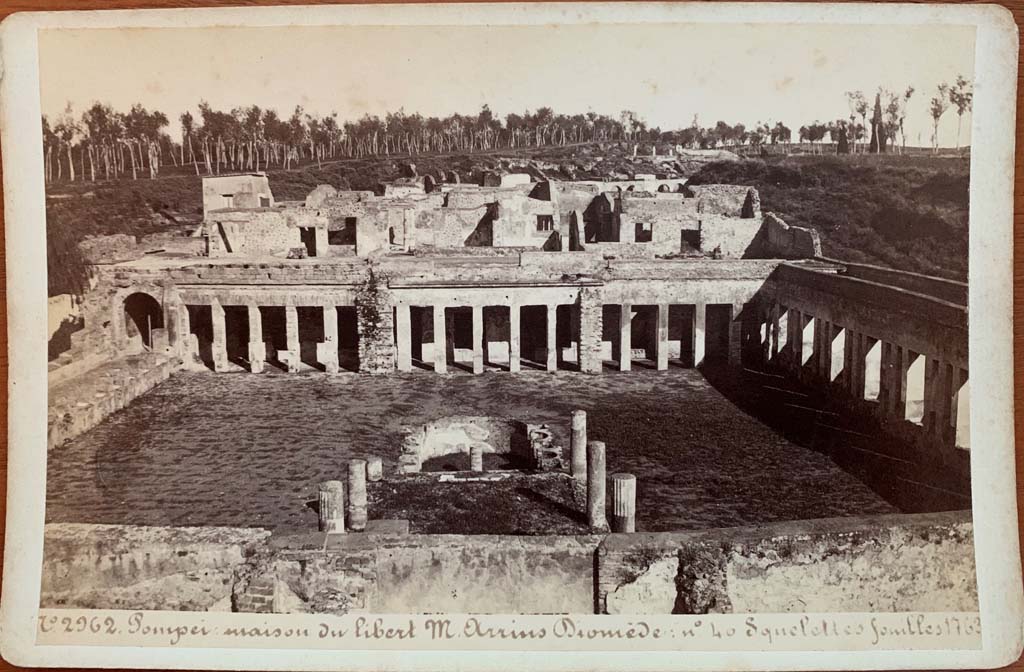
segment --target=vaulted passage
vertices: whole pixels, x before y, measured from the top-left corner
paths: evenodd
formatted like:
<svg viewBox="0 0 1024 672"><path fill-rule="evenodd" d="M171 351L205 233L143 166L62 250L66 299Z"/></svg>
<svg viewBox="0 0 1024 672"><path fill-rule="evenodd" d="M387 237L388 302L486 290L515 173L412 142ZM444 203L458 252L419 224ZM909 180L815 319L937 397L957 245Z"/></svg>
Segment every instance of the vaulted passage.
<svg viewBox="0 0 1024 672"><path fill-rule="evenodd" d="M126 335L130 338L139 337L143 346L150 349L153 345L153 329L163 329L164 325L163 311L158 301L146 293L138 292L132 294L125 298L123 307L126 329Z"/></svg>

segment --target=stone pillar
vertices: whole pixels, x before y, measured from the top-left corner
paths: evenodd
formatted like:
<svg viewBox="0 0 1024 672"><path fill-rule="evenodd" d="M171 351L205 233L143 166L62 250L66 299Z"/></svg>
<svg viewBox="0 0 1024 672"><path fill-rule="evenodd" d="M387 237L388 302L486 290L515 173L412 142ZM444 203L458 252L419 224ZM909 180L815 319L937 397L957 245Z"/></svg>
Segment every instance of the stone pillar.
<svg viewBox="0 0 1024 672"><path fill-rule="evenodd" d="M443 305L433 305L433 314L434 362L434 370L438 373L447 373L447 346L446 329L445 310Z"/></svg>
<svg viewBox="0 0 1024 672"><path fill-rule="evenodd" d="M952 367L943 360L937 360L937 369L935 383L935 417L934 436L944 443L948 436L947 428L949 427L950 414L952 401L955 396L953 388L953 374Z"/></svg>
<svg viewBox="0 0 1024 672"><path fill-rule="evenodd" d="M632 355L631 332L632 306L628 303L621 304L620 331L620 358L619 365L620 371L630 371Z"/></svg>
<svg viewBox="0 0 1024 672"><path fill-rule="evenodd" d="M211 304L212 330L212 354L214 370L220 372L227 370L228 366L228 360L226 344L226 334L225 313L223 308L219 301L214 299Z"/></svg>
<svg viewBox="0 0 1024 672"><path fill-rule="evenodd" d="M730 312L729 334L728 357L728 364L731 366L741 366L743 345L742 339L743 331L742 312L743 314L744 304L732 304Z"/></svg>
<svg viewBox="0 0 1024 672"><path fill-rule="evenodd" d="M606 459L604 442L592 441L587 444L587 501L588 523L592 531L599 532L608 530L606 515Z"/></svg>
<svg viewBox="0 0 1024 672"><path fill-rule="evenodd" d="M368 517L367 506L367 464L365 460L359 459L349 460L348 467L348 506L347 511L349 524L349 528L354 531L361 531L365 529Z"/></svg>
<svg viewBox="0 0 1024 672"><path fill-rule="evenodd" d="M924 407L922 422L926 436L934 435L937 422L936 411L940 405L936 403L938 397L939 383L939 373L940 363L931 356L927 356L925 362Z"/></svg>
<svg viewBox="0 0 1024 672"><path fill-rule="evenodd" d="M509 372L516 373L520 372L521 368L520 323L521 307L515 304L509 306L510 315L509 326L510 330L509 343Z"/></svg>
<svg viewBox="0 0 1024 672"><path fill-rule="evenodd" d="M264 371L266 356L266 346L263 338L261 310L254 303L247 306L248 313L249 331L248 356L250 364L250 371L253 373L259 373Z"/></svg>
<svg viewBox="0 0 1024 672"><path fill-rule="evenodd" d="M791 370L798 374L802 368L804 315L800 311L791 309L788 322L788 332L791 354Z"/></svg>
<svg viewBox="0 0 1024 672"><path fill-rule="evenodd" d="M308 255L314 257L321 257L325 256L329 246L328 237L328 230L324 227L314 227L314 247L313 254Z"/></svg>
<svg viewBox="0 0 1024 672"><path fill-rule="evenodd" d="M692 348L694 359L694 367L702 366L705 358L706 340L706 304L702 302L694 305L694 322L692 332L692 337L693 341Z"/></svg>
<svg viewBox="0 0 1024 672"><path fill-rule="evenodd" d="M557 370L558 355L557 348L557 305L547 305L547 371L552 372Z"/></svg>
<svg viewBox="0 0 1024 672"><path fill-rule="evenodd" d="M852 390L852 370L854 358L853 357L853 346L855 333L847 329L844 341L843 364L842 378L841 383L844 390L848 393Z"/></svg>
<svg viewBox="0 0 1024 672"><path fill-rule="evenodd" d="M484 472L483 461L483 448L479 445L472 445L470 448L470 469L474 472Z"/></svg>
<svg viewBox="0 0 1024 672"><path fill-rule="evenodd" d="M817 325L820 331L819 346L818 371L818 375L826 384L830 382L831 372L831 348L833 333L833 326L831 322L824 320L820 320Z"/></svg>
<svg viewBox="0 0 1024 672"><path fill-rule="evenodd" d="M878 405L876 411L877 415L884 420L889 416L892 407L891 396L893 374L894 346L887 341L881 341L881 365L879 385Z"/></svg>
<svg viewBox="0 0 1024 672"><path fill-rule="evenodd" d="M319 487L318 507L319 531L330 533L345 533L344 513L345 501L343 482L336 480L322 482Z"/></svg>
<svg viewBox="0 0 1024 672"><path fill-rule="evenodd" d="M323 317L323 342L318 345L318 361L323 364L327 373L338 373L340 369L338 350L338 327L337 310L334 305L326 305L322 307Z"/></svg>
<svg viewBox="0 0 1024 672"><path fill-rule="evenodd" d="M773 302L771 308L768 338L770 342L768 357L769 361L775 361L779 351L780 320L781 306L777 302Z"/></svg>
<svg viewBox="0 0 1024 672"><path fill-rule="evenodd" d="M185 358L192 358L196 353L193 344L194 339L191 330L190 318L187 305L183 303L178 308L178 322L179 338L177 347L179 355Z"/></svg>
<svg viewBox="0 0 1024 672"><path fill-rule="evenodd" d="M612 487L612 508L611 531L618 533L632 533L636 531L635 519L636 509L636 478L634 474L616 473L611 475Z"/></svg>
<svg viewBox="0 0 1024 672"><path fill-rule="evenodd" d="M579 370L584 373L598 374L602 372L604 359L603 350L603 304L599 288L584 287L580 289L579 304L579 338L577 350L578 356Z"/></svg>
<svg viewBox="0 0 1024 672"><path fill-rule="evenodd" d="M285 307L286 317L286 324L287 350L283 353L279 354L279 359L286 364L288 372L298 372L301 355L301 345L299 339L299 332L297 308L293 305L288 305Z"/></svg>
<svg viewBox="0 0 1024 672"><path fill-rule="evenodd" d="M396 333L397 367L398 371L403 372L407 372L412 370L412 350L411 327L411 319L410 306L403 304L398 304L395 306L396 314L395 323Z"/></svg>
<svg viewBox="0 0 1024 672"><path fill-rule="evenodd" d="M891 405L891 414L895 420L900 421L904 420L906 416L906 404L907 380L910 366L912 363L909 351L901 346L894 346L895 352L895 362L892 386L890 393Z"/></svg>
<svg viewBox="0 0 1024 672"><path fill-rule="evenodd" d="M585 481L587 474L587 416L585 411L581 410L572 411L570 444L571 458L571 476L578 481Z"/></svg>
<svg viewBox="0 0 1024 672"><path fill-rule="evenodd" d="M367 479L371 482L377 482L382 480L383 476L383 462L381 456L372 456L367 459Z"/></svg>
<svg viewBox="0 0 1024 672"><path fill-rule="evenodd" d="M850 377L851 383L850 393L856 399L860 400L864 398L865 388L865 380L866 368L865 357L866 353L864 348L865 342L865 338L863 334L851 331L850 335L853 341L852 348L851 375Z"/></svg>
<svg viewBox="0 0 1024 672"><path fill-rule="evenodd" d="M656 370L663 371L668 369L668 334L669 330L668 326L669 308L669 304L658 304L657 309L656 338Z"/></svg>
<svg viewBox="0 0 1024 672"><path fill-rule="evenodd" d="M474 305L471 310L472 314L472 332L473 342L472 344L473 374L481 374L484 370L484 335L483 310L482 306Z"/></svg>

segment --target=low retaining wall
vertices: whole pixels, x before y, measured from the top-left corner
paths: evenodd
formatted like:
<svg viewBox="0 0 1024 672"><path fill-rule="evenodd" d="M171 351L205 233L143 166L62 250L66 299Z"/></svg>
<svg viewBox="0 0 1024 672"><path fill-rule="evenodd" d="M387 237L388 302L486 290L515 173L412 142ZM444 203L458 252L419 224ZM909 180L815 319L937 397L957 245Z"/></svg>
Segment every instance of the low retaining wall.
<svg viewBox="0 0 1024 672"><path fill-rule="evenodd" d="M972 526L969 511L947 513L801 521L751 528L740 528L692 533L608 535L599 551L598 605L602 613L620 614L683 613L973 611L978 609Z"/></svg>
<svg viewBox="0 0 1024 672"><path fill-rule="evenodd" d="M137 526L71 524L47 524L45 528L41 594L41 606L48 607L181 610L231 610L231 596L236 573L257 548L264 545L270 533L264 529L143 527Z"/></svg>
<svg viewBox="0 0 1024 672"><path fill-rule="evenodd" d="M48 429L47 444L48 450L58 446L99 424L105 418L169 378L180 362L176 359L162 355L148 354L133 356L107 363L58 384L51 384L49 391Z"/></svg>
<svg viewBox="0 0 1024 672"><path fill-rule="evenodd" d="M358 534L273 537L264 531L217 528L158 528L52 524L47 526L42 591L42 606L138 609L233 609L237 611L291 613L600 613L623 614L905 611L975 611L978 607L970 511L948 513L819 520L690 533L537 536Z"/></svg>

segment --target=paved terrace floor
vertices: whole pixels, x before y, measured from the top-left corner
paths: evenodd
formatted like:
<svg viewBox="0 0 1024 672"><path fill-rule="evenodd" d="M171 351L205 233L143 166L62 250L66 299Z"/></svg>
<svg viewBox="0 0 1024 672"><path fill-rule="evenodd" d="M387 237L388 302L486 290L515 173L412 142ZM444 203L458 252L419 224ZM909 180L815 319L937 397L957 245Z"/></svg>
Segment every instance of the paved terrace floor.
<svg viewBox="0 0 1024 672"><path fill-rule="evenodd" d="M823 455L791 443L729 402L695 370L674 369L664 372L642 370L596 377L566 372L440 376L422 372L384 377L312 374L243 374L179 373L92 430L49 454L47 521L171 525L263 526L280 530L315 529L316 515L305 503L315 498L318 482L344 476L347 459L372 454L383 455L388 473L395 467L402 427L453 414L506 416L550 424L567 448L571 410L588 410L590 438L607 441L609 472L627 471L638 475L638 529L647 531L688 530L814 518L892 513L894 508Z"/></svg>

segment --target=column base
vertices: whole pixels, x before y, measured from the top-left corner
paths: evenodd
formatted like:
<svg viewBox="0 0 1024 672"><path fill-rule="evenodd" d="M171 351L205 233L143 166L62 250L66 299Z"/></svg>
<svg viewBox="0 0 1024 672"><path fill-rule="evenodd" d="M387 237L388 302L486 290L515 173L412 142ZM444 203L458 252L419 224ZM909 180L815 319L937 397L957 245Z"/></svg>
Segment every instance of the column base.
<svg viewBox="0 0 1024 672"><path fill-rule="evenodd" d="M248 348L248 356L250 364L250 371L253 373L259 373L263 372L266 358L266 345L262 342L250 342Z"/></svg>
<svg viewBox="0 0 1024 672"><path fill-rule="evenodd" d="M324 342L322 343L317 343L317 360L324 366L327 373L337 373L340 371L337 344L333 342Z"/></svg>
<svg viewBox="0 0 1024 672"><path fill-rule="evenodd" d="M301 359L299 350L278 350L277 355L278 361L285 365L288 372L298 372Z"/></svg>

